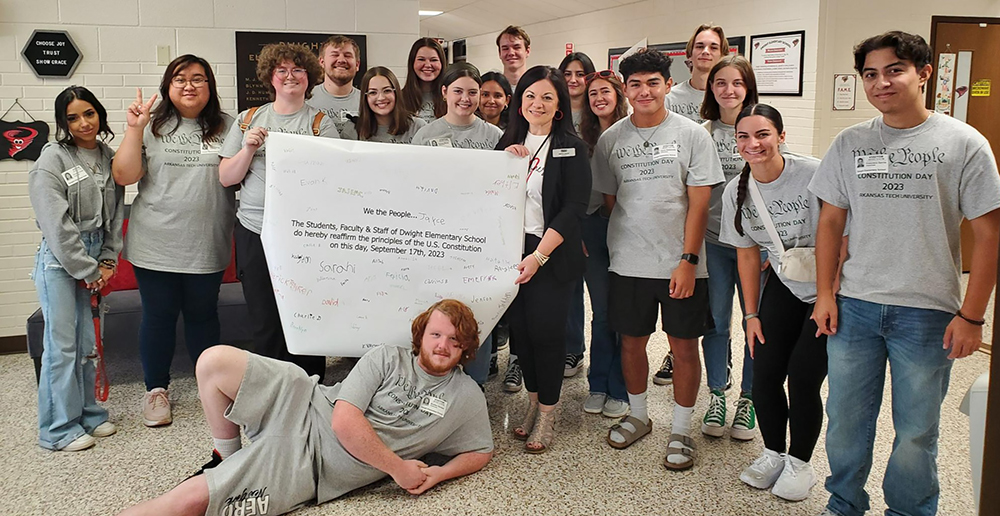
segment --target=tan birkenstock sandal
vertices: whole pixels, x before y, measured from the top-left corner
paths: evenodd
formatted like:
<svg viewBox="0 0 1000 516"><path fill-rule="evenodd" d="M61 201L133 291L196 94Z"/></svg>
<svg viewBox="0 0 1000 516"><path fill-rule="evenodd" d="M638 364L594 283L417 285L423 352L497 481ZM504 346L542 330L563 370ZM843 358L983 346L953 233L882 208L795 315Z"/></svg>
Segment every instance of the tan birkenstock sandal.
<svg viewBox="0 0 1000 516"><path fill-rule="evenodd" d="M621 419L620 422L614 425L610 428L606 437L606 441L612 448L619 449L623 449L627 448L640 439L651 432L652 426L652 420L645 424L633 416L629 415ZM624 437L625 441L620 443L611 439L611 431L616 431ZM623 423L630 423L636 430L632 432L622 426Z"/></svg>
<svg viewBox="0 0 1000 516"><path fill-rule="evenodd" d="M694 465L694 453L696 449L696 445L691 437L686 435L673 433L669 438L667 452L664 459L664 466L668 469L676 471L681 471L689 469ZM680 455L686 458L686 461L682 463L673 463L667 459L672 455Z"/></svg>

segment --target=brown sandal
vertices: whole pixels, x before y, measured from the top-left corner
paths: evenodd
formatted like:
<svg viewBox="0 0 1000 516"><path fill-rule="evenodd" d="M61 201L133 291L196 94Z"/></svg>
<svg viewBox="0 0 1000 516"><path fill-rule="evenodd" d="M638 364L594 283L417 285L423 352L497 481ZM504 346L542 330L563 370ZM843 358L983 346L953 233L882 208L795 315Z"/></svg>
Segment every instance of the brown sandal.
<svg viewBox="0 0 1000 516"><path fill-rule="evenodd" d="M554 438L555 409L545 412L540 412L538 420L525 445L526 453L539 454L546 452L551 445ZM537 448L529 447L532 444L537 444L541 446Z"/></svg>
<svg viewBox="0 0 1000 516"><path fill-rule="evenodd" d="M532 433L535 427L538 414L538 402L530 403L527 411L521 424L513 429L513 437L518 440L525 441L528 439L530 433Z"/></svg>

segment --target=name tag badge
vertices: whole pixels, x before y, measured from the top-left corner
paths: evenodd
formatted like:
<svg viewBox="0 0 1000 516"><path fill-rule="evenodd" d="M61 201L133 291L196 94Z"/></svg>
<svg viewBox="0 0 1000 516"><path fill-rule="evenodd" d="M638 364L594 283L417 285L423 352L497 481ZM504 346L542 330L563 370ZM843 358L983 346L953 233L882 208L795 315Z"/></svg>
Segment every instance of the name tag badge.
<svg viewBox="0 0 1000 516"><path fill-rule="evenodd" d="M214 139L209 141L203 140L201 143L200 150L200 154L218 154L221 149L222 142Z"/></svg>
<svg viewBox="0 0 1000 516"><path fill-rule="evenodd" d="M888 172L889 168L888 159L887 155L883 154L875 154L873 155L864 155L857 158L855 163L856 173L859 175L871 173L883 173Z"/></svg>
<svg viewBox="0 0 1000 516"><path fill-rule="evenodd" d="M678 157L679 151L679 144L663 144L652 147L652 158L670 158L674 159Z"/></svg>
<svg viewBox="0 0 1000 516"><path fill-rule="evenodd" d="M453 147L451 139L446 137L439 138L430 140L430 146L435 147L449 147L449 148Z"/></svg>
<svg viewBox="0 0 1000 516"><path fill-rule="evenodd" d="M420 409L433 415L440 417L444 417L448 407L448 402L439 398L429 396L425 396L422 400Z"/></svg>
<svg viewBox="0 0 1000 516"><path fill-rule="evenodd" d="M559 148L557 149L553 149L552 154L553 158L571 157L575 157L575 148Z"/></svg>
<svg viewBox="0 0 1000 516"><path fill-rule="evenodd" d="M87 177L87 174L81 166L78 165L74 167L65 171L61 174L68 187L74 185L82 180Z"/></svg>

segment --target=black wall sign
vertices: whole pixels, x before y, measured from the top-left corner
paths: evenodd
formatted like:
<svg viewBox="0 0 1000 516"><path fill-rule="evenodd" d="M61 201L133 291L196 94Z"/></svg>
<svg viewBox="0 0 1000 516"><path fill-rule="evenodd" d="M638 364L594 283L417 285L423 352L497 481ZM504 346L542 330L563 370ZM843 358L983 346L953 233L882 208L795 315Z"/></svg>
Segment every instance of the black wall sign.
<svg viewBox="0 0 1000 516"><path fill-rule="evenodd" d="M76 67L82 59L82 55L70 36L66 31L50 31L34 30L21 53L37 77L71 77Z"/></svg>
<svg viewBox="0 0 1000 516"><path fill-rule="evenodd" d="M256 73L257 59L263 47L268 44L281 42L305 44L318 55L323 42L335 34L259 32L246 32L236 31L237 83L238 110L241 111L270 102L268 89L259 80ZM359 48L359 60L360 68L354 80L355 87L360 87L361 80L367 69L366 48L366 36L344 34L356 42Z"/></svg>
<svg viewBox="0 0 1000 516"><path fill-rule="evenodd" d="M47 123L41 121L23 122L19 120L12 122L0 120L0 160L37 160L40 155L41 149L48 141L49 128Z"/></svg>

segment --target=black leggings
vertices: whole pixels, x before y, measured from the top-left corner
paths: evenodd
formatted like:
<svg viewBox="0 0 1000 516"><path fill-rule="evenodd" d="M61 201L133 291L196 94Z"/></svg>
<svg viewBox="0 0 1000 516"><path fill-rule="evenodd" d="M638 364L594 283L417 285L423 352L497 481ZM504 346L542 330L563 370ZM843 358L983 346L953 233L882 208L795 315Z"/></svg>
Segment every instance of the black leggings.
<svg viewBox="0 0 1000 516"><path fill-rule="evenodd" d="M816 338L817 325L810 318L814 306L800 300L786 287L775 273L769 269L759 309L759 313L765 344L756 343L753 364L754 377L752 393L766 449L781 453L786 451L786 427L790 429L792 440L787 453L803 461L809 461L820 433L823 419L823 402L819 391L827 373L826 335ZM788 382L787 397L784 388L786 377Z"/></svg>
<svg viewBox="0 0 1000 516"><path fill-rule="evenodd" d="M530 392L537 392L540 404L553 405L558 402L562 383L566 349L565 334L571 296L575 281L561 281L556 278L552 265L540 267L528 283L521 285L518 293L506 315L510 326L511 342L517 342L518 361L523 371L525 388ZM531 255L541 240L533 235L525 235L525 256Z"/></svg>

